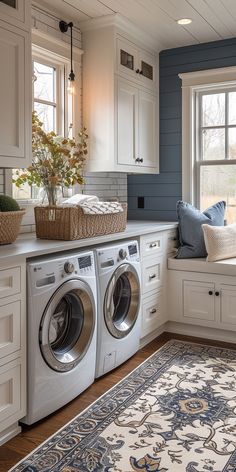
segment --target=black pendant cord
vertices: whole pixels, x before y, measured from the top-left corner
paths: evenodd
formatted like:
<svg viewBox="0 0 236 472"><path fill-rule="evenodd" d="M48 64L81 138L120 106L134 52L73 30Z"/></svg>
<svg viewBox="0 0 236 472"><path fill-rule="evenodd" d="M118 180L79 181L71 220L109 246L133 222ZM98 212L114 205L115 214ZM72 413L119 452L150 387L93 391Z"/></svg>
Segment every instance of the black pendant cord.
<svg viewBox="0 0 236 472"><path fill-rule="evenodd" d="M68 31L68 29L69 27L71 31L70 40L71 51L70 49L71 68L70 73L68 78L69 78L70 81L74 81L75 79L75 75L73 69L73 24L72 22L66 23L65 21L61 20L59 23L59 27L60 31L64 33Z"/></svg>

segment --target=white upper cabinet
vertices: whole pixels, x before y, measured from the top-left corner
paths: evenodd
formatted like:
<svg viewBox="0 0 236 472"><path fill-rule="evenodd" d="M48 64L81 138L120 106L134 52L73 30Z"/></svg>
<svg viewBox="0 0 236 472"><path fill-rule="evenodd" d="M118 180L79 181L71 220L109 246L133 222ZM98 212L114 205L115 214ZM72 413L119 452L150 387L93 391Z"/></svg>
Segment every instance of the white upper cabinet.
<svg viewBox="0 0 236 472"><path fill-rule="evenodd" d="M89 147L88 171L102 171L136 173L159 173L159 162L158 83L158 56L150 49L144 47L144 43L137 32L136 37L131 40L129 35L117 25L116 18L112 14L110 20L97 19L82 24L84 53L83 82L83 112L84 124L87 128L90 139ZM139 42L142 41L142 48ZM105 21L104 25L100 21Z"/></svg>
<svg viewBox="0 0 236 472"><path fill-rule="evenodd" d="M31 12L31 4L30 0L1 0L0 5L0 19L5 22L9 23L20 28L24 29L28 31L30 30Z"/></svg>
<svg viewBox="0 0 236 472"><path fill-rule="evenodd" d="M31 68L31 52L30 31L26 31L13 24L7 23L5 20L0 22L0 62L2 65L0 77L0 100L1 104L0 125L0 167L11 168L25 167L29 164L31 156L31 115L32 105L31 82L32 71ZM0 18L3 17L1 10L4 5L0 4ZM22 0L18 5L25 5ZM16 23L14 17L12 23ZM12 7L6 7L11 10Z"/></svg>
<svg viewBox="0 0 236 472"><path fill-rule="evenodd" d="M156 74L157 62L156 57L152 54L140 48L139 48L129 41L124 39L120 36L118 36L116 45L117 73L123 76L131 79L139 84L151 89L155 90L156 84Z"/></svg>

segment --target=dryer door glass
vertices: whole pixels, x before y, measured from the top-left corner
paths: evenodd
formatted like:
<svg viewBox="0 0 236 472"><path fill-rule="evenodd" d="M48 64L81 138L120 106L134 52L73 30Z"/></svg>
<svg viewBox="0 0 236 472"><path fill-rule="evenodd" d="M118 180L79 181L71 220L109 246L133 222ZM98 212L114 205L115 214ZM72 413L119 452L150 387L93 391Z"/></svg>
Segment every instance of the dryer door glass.
<svg viewBox="0 0 236 472"><path fill-rule="evenodd" d="M140 300L140 286L138 274L134 268L128 264L122 264L114 273L108 285L104 301L104 315L106 324L109 331L115 338L123 338L131 331L136 321L139 312Z"/></svg>
<svg viewBox="0 0 236 472"><path fill-rule="evenodd" d="M93 335L95 323L95 317L93 297L89 287L83 282L76 280L71 280L61 285L50 300L41 320L39 339L42 354L49 367L57 371L62 372L68 371L74 368L81 360L85 354L90 344Z"/></svg>

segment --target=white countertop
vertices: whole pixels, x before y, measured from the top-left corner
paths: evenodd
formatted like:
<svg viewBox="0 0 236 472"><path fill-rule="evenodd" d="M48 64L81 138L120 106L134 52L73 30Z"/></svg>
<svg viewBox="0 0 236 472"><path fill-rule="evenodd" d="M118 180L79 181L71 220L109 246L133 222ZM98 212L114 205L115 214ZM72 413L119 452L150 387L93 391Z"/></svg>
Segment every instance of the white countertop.
<svg viewBox="0 0 236 472"><path fill-rule="evenodd" d="M138 236L155 232L167 230L177 226L177 222L165 222L143 221L128 221L126 229L124 232L89 238L72 241L50 240L44 240L36 239L35 234L23 234L18 237L15 243L8 245L4 245L0 246L0 265L11 264L19 261L20 260L44 255L74 249L78 249L92 246L96 246L105 243L138 237Z"/></svg>

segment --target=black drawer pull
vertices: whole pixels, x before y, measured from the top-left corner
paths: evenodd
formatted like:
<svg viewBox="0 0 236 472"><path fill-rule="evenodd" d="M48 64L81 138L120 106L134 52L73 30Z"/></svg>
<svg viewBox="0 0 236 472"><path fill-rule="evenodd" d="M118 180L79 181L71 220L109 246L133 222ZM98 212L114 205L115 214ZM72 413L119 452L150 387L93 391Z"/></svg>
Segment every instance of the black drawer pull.
<svg viewBox="0 0 236 472"><path fill-rule="evenodd" d="M149 275L149 279L151 280L155 278L156 278L156 274L151 274L153 275Z"/></svg>
<svg viewBox="0 0 236 472"><path fill-rule="evenodd" d="M150 310L150 314L153 314L157 312L158 311L154 308Z"/></svg>
<svg viewBox="0 0 236 472"><path fill-rule="evenodd" d="M148 246L151 248L157 247L157 243L152 243Z"/></svg>
<svg viewBox="0 0 236 472"><path fill-rule="evenodd" d="M209 295L213 295L213 291L211 290L207 293L209 293Z"/></svg>
<svg viewBox="0 0 236 472"><path fill-rule="evenodd" d="M217 290L215 293L216 296L219 296L220 294Z"/></svg>

